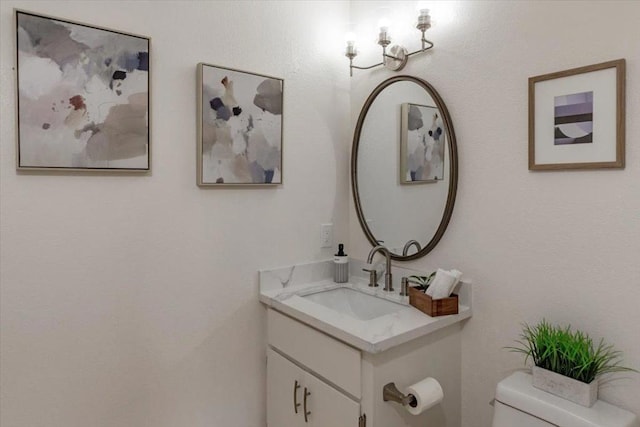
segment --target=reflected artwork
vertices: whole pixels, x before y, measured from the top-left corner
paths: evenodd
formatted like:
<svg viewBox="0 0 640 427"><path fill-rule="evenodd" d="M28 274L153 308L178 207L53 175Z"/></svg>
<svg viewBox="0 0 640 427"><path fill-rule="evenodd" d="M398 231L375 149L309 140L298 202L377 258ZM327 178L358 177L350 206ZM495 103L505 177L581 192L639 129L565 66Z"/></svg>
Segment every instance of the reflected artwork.
<svg viewBox="0 0 640 427"><path fill-rule="evenodd" d="M71 169L109 171L149 171L149 54L150 42L148 38L122 33L29 13L16 11L18 83L18 169Z"/></svg>
<svg viewBox="0 0 640 427"><path fill-rule="evenodd" d="M199 80L198 107L198 184L202 186L275 184L282 184L282 131L283 109L283 80L277 78L234 70L205 64L199 64L198 71Z"/></svg>
<svg viewBox="0 0 640 427"><path fill-rule="evenodd" d="M400 175L400 182L404 184L432 182L443 180L444 176L445 130L439 109L435 107L406 103L401 105L401 143L400 156L401 160Z"/></svg>

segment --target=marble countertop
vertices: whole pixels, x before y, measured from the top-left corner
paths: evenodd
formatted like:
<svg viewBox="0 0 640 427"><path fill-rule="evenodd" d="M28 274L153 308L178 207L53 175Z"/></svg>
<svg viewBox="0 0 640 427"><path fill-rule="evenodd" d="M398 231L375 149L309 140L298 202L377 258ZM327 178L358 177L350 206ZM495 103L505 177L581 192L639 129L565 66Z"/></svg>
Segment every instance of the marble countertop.
<svg viewBox="0 0 640 427"><path fill-rule="evenodd" d="M400 277L421 273L414 270L393 266L395 292L384 292L381 287L369 288L367 279L359 274L364 263L357 260L350 260L350 278L348 283L336 284L332 278L332 260L324 261L276 269L260 271L260 301L266 305L365 352L379 353L469 318L472 314L471 284L463 280L459 285L458 293L460 299L459 314L435 317L431 317L409 305L408 297L398 295ZM392 301L400 305L398 311L369 320L360 320L304 298L307 294L344 287Z"/></svg>

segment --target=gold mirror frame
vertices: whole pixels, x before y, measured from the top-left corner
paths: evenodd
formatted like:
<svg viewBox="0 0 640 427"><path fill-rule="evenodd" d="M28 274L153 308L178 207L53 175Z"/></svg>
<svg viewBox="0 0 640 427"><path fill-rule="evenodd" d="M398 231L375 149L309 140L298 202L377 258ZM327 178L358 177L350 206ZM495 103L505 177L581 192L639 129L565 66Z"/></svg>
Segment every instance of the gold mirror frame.
<svg viewBox="0 0 640 427"><path fill-rule="evenodd" d="M458 177L458 165L456 137L451 118L444 102L433 86L426 81L416 77L403 75L389 78L378 85L368 97L361 111L355 128L351 156L351 174L352 192L360 225L370 243L375 246L379 243L366 223L358 190L357 174L358 168L357 156L360 143L360 138L364 121L371 106L377 97L384 89L397 82L406 81L414 82L421 87L431 96L441 113L448 138L448 148L450 172L448 193L444 212L439 225L431 240L419 251L413 254L404 256L399 254L391 253L391 258L400 261L407 261L421 258L434 249L444 234L451 218L456 198Z"/></svg>

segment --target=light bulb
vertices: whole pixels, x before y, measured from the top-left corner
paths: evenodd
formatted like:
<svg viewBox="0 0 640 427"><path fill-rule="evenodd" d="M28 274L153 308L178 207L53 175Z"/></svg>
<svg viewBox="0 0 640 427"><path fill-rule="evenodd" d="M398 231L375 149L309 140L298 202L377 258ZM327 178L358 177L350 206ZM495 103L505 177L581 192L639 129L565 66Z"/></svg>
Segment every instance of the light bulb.
<svg viewBox="0 0 640 427"><path fill-rule="evenodd" d="M358 55L357 49L355 46L355 35L353 32L349 32L345 34L346 47L345 52L345 56L346 56L351 59L356 58L354 57Z"/></svg>
<svg viewBox="0 0 640 427"><path fill-rule="evenodd" d="M390 20L386 17L383 17L379 19L378 23L378 27L379 27L381 32L387 32L389 29L390 24Z"/></svg>
<svg viewBox="0 0 640 427"><path fill-rule="evenodd" d="M348 46L354 46L355 44L356 38L355 33L350 31L345 34L345 42L346 42Z"/></svg>
<svg viewBox="0 0 640 427"><path fill-rule="evenodd" d="M429 14L429 10L423 9L420 14L418 18L418 20L419 24L423 24L429 26L431 25L431 18Z"/></svg>
<svg viewBox="0 0 640 427"><path fill-rule="evenodd" d="M419 10L419 14L417 22L416 28L423 32L431 27L431 17L429 14L429 9L423 8Z"/></svg>

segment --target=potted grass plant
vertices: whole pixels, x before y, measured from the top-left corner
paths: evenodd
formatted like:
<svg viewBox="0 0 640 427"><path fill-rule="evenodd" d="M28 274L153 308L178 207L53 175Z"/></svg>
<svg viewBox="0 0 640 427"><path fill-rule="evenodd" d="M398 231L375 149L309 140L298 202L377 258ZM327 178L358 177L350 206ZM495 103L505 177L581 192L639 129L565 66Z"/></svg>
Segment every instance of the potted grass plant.
<svg viewBox="0 0 640 427"><path fill-rule="evenodd" d="M533 377L533 385L538 388L590 408L597 399L599 377L604 374L620 372L638 371L620 365L622 356L621 352L614 349L612 345L607 344L602 340L597 344L586 334L578 330L572 330L570 326L564 327L551 324L543 319L539 324L532 326L525 324L519 340L515 341L520 345L508 349L525 355L525 365L530 357L534 364L532 369Z"/></svg>

